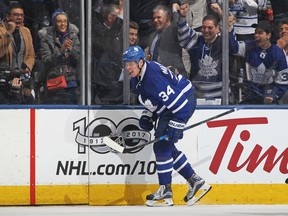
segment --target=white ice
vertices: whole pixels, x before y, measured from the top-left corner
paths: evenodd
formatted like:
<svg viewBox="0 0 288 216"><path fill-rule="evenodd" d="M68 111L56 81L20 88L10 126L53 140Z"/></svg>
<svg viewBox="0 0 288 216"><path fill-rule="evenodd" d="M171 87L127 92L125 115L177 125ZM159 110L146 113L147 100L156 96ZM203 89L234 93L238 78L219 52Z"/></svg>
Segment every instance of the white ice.
<svg viewBox="0 0 288 216"><path fill-rule="evenodd" d="M51 216L99 216L168 216L211 216L209 215L234 216L288 216L288 205L198 205L200 204L192 206L153 207L139 206L37 206L5 207L0 207L0 215L3 216Z"/></svg>

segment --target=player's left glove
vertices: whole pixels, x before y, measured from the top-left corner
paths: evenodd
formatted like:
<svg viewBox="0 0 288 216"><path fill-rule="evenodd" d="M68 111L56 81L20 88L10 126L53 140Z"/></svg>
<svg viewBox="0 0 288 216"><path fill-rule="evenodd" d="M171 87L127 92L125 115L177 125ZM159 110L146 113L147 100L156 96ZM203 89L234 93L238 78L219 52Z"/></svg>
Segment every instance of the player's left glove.
<svg viewBox="0 0 288 216"><path fill-rule="evenodd" d="M144 110L142 113L142 115L140 119L139 120L139 126L143 129L147 131L151 131L152 130L154 125L153 122L153 118L152 120L153 113L147 110Z"/></svg>
<svg viewBox="0 0 288 216"><path fill-rule="evenodd" d="M179 139L182 139L183 137L183 130L185 126L185 123L172 120L170 120L168 126L169 126L168 129L168 134L169 140L175 143L177 143Z"/></svg>

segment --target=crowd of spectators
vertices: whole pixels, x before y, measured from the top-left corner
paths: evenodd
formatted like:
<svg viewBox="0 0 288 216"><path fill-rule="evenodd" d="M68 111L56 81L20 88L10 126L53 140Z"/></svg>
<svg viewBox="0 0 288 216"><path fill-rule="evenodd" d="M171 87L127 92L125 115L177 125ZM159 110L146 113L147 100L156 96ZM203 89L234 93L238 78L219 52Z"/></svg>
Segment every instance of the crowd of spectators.
<svg viewBox="0 0 288 216"><path fill-rule="evenodd" d="M80 66L80 40L79 36L80 20L80 0L20 0L16 1L0 0L0 47L1 51L0 60L0 88L1 104L79 104ZM222 89L222 23L223 19L222 14L223 0L132 0L130 4L129 46L138 45L146 51L146 60L154 60L169 68L175 73L182 75L190 79L194 85L198 102L205 101L221 105ZM229 0L229 57L229 69L228 74L230 83L229 88L229 103L234 104L242 103L251 104L287 104L288 71L287 67L288 33L288 0ZM123 104L123 87L124 71L121 59L123 51L123 0L92 0L92 21L91 25L92 33L92 47L91 104L100 105L110 105ZM239 71L244 71L243 83L238 83ZM131 97L132 104L137 104L137 99ZM28 77L29 83L23 79L23 74ZM32 60L26 61L27 52Z"/></svg>

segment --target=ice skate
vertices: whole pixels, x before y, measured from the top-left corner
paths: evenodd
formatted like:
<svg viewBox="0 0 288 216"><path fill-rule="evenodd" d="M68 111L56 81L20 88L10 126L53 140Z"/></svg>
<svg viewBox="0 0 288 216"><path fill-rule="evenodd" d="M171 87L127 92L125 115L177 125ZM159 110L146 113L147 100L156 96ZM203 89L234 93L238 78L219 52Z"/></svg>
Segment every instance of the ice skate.
<svg viewBox="0 0 288 216"><path fill-rule="evenodd" d="M167 185L160 185L160 188L155 193L147 195L146 198L146 205L151 207L158 206L162 207L163 206L173 206L172 193L171 185L169 184Z"/></svg>
<svg viewBox="0 0 288 216"><path fill-rule="evenodd" d="M211 187L210 185L206 184L205 185L205 181L195 173L187 180L187 184L189 188L187 193L185 197L184 196L184 200L187 204L188 205L193 205L197 202L206 194L210 191ZM197 191L199 191L199 192L196 196Z"/></svg>

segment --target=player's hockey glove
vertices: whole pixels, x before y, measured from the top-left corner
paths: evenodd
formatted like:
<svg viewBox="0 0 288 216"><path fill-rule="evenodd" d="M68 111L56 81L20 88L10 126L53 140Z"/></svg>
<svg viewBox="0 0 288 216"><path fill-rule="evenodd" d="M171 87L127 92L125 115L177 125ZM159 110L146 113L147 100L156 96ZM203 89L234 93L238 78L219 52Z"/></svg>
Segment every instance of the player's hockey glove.
<svg viewBox="0 0 288 216"><path fill-rule="evenodd" d="M168 129L168 134L169 140L175 143L177 143L179 139L182 139L183 137L183 130L185 126L185 123L172 120L170 120L168 126L169 126Z"/></svg>
<svg viewBox="0 0 288 216"><path fill-rule="evenodd" d="M153 117L152 119L153 113L147 110L144 110L142 113L142 115L140 119L139 120L139 126L143 129L147 131L151 131L152 130L154 125L153 124Z"/></svg>

